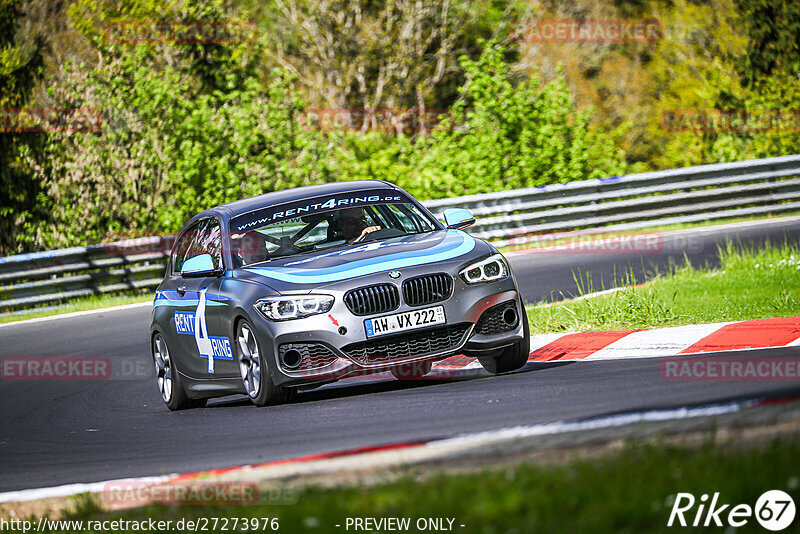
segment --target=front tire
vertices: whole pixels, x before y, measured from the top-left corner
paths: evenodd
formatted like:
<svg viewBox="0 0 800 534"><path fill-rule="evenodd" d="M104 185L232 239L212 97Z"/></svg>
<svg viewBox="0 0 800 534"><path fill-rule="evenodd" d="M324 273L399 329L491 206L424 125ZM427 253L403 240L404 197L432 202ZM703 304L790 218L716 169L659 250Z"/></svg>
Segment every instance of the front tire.
<svg viewBox="0 0 800 534"><path fill-rule="evenodd" d="M163 402L172 411L206 406L206 399L190 399L187 395L183 386L180 374L176 368L166 341L162 334L157 332L152 339L151 349L155 365L157 385Z"/></svg>
<svg viewBox="0 0 800 534"><path fill-rule="evenodd" d="M236 340L237 356L239 363L240 371L245 392L256 407L279 404L290 401L294 396L295 390L278 386L272 381L266 361L252 328L246 320L241 320L237 327Z"/></svg>
<svg viewBox="0 0 800 534"><path fill-rule="evenodd" d="M526 364L530 354L530 330L526 312L524 306L522 306L521 320L523 321L523 339L508 347L504 348L499 356L493 357L479 357L478 359L483 368L491 374L496 375L510 372L518 369L522 367Z"/></svg>

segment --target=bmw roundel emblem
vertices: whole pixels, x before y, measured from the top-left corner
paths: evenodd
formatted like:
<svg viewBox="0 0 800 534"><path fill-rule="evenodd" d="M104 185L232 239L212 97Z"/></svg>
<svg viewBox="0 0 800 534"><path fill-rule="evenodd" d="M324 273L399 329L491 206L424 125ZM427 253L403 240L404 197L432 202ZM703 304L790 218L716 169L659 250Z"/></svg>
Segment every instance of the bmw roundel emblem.
<svg viewBox="0 0 800 534"><path fill-rule="evenodd" d="M394 270L396 271L390 271L389 273L389 277L393 279L396 279L400 277L402 272Z"/></svg>

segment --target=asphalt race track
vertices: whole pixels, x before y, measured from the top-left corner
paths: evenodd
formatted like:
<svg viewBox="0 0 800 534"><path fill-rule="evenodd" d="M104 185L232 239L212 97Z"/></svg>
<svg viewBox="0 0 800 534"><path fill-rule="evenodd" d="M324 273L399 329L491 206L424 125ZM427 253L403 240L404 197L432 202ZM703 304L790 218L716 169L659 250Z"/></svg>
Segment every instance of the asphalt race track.
<svg viewBox="0 0 800 534"><path fill-rule="evenodd" d="M301 395L295 404L257 409L241 396L215 400L205 409L171 413L162 405L153 377L119 381L0 381L0 491L189 471L267 461L347 448L450 436L460 433L596 416L634 410L675 407L759 396L797 395L800 387L789 382L666 382L659 377L659 359L648 359L546 364L529 363L522 371L506 376L447 382L401 382L390 380L348 385L347 381ZM0 328L0 358L18 356L101 356L150 360L148 342L149 306ZM527 301L554 300L575 292L572 270L579 268L610 286L615 273L634 268L638 280L673 261L682 261L686 235L665 239L662 253L542 253L513 255L510 260ZM692 233L688 255L693 264L715 263L717 245L729 238L746 243L799 241L800 221ZM800 347L758 351L758 357L798 357Z"/></svg>

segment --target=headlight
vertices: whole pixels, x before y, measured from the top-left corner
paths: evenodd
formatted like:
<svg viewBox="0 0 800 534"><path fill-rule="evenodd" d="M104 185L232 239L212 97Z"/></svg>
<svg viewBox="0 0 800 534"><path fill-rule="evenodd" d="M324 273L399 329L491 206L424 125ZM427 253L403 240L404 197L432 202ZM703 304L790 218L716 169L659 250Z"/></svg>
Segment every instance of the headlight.
<svg viewBox="0 0 800 534"><path fill-rule="evenodd" d="M508 277L509 270L505 260L502 255L496 254L486 259L471 265L460 271L460 276L469 284L473 284L497 281Z"/></svg>
<svg viewBox="0 0 800 534"><path fill-rule="evenodd" d="M302 296L272 297L261 299L253 305L268 319L274 321L281 321L301 318L317 314L328 312L331 308L334 301L334 297L326 295L306 295Z"/></svg>

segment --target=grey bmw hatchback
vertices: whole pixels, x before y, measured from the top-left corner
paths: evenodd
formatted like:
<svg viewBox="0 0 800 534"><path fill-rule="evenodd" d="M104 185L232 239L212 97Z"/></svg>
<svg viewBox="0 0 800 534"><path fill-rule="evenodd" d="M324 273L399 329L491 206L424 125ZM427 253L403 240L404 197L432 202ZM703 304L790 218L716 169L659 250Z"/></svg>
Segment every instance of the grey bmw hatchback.
<svg viewBox="0 0 800 534"><path fill-rule="evenodd" d="M397 377L419 378L430 371L433 362L455 355L475 356L489 373L501 374L524 366L529 356L529 331L525 310L508 262L493 246L462 231L475 220L466 209L445 210L443 225L422 204L394 185L379 180L325 184L269 193L208 209L189 220L174 241L164 278L155 293L150 332L158 388L165 405L172 410L203 406L208 398L244 393L258 406L287 402L296 392L351 376L390 371Z"/></svg>

